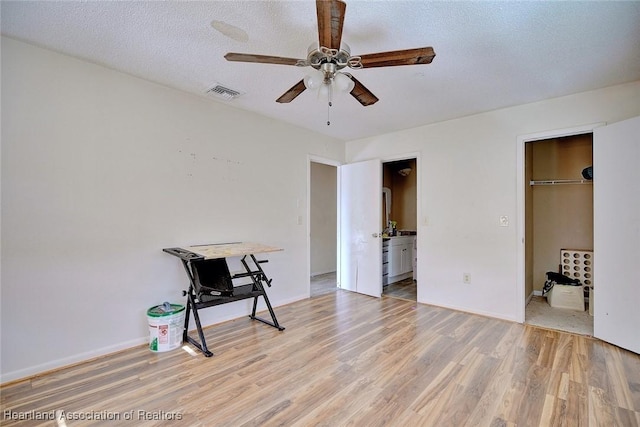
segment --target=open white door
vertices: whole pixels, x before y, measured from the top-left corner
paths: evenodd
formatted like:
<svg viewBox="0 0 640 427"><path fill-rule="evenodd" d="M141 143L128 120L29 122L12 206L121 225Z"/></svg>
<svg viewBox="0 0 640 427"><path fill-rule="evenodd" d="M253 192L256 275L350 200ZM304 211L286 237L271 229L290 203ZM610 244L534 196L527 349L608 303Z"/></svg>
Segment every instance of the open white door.
<svg viewBox="0 0 640 427"><path fill-rule="evenodd" d="M595 129L593 146L594 236L594 334L597 338L640 354L640 274L638 266L640 259L640 117L631 119Z"/></svg>
<svg viewBox="0 0 640 427"><path fill-rule="evenodd" d="M382 182L382 169L380 159L340 166L340 278L340 288L380 298L382 291L382 253L380 233L382 224L381 214Z"/></svg>

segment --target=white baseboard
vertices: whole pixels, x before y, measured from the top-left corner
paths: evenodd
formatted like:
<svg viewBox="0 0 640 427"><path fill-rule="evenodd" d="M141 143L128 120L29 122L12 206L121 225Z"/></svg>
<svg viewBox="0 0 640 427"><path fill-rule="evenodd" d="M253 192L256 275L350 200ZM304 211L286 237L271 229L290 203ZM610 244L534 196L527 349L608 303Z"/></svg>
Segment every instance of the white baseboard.
<svg viewBox="0 0 640 427"><path fill-rule="evenodd" d="M336 270L328 270L330 271L313 272L309 275L312 277L318 276L331 273L336 273Z"/></svg>
<svg viewBox="0 0 640 427"><path fill-rule="evenodd" d="M0 376L0 384L3 384L37 375L87 361L96 358L148 343L150 337L146 337L131 340L114 345L105 347L67 357L55 360L42 364L2 374Z"/></svg>
<svg viewBox="0 0 640 427"><path fill-rule="evenodd" d="M417 301L418 303L430 305L462 312L480 315L482 316L514 322L518 322L515 317L510 316L506 316L502 314L488 311L480 310L475 310L464 307L438 302L430 301Z"/></svg>

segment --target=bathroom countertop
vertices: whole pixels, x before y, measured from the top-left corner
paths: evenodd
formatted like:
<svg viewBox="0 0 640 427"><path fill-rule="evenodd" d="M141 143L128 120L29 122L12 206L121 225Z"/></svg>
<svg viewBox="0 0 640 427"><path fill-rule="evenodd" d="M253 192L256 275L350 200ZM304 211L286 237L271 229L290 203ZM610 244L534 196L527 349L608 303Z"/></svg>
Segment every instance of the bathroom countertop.
<svg viewBox="0 0 640 427"><path fill-rule="evenodd" d="M400 235L398 236L383 236L383 240L404 239L408 239L416 237L416 235Z"/></svg>

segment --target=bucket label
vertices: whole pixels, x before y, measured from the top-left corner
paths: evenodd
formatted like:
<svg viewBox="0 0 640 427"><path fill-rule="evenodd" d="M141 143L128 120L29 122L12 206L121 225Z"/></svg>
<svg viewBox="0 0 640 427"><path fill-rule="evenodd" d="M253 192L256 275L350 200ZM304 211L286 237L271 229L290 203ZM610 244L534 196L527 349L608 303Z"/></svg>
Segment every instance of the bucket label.
<svg viewBox="0 0 640 427"><path fill-rule="evenodd" d="M159 341L160 344L167 344L169 341L169 325L159 325L158 327Z"/></svg>
<svg viewBox="0 0 640 427"><path fill-rule="evenodd" d="M149 345L150 350L156 352L161 352L171 350L177 348L182 344L183 332L183 326L186 312L182 309L174 313L158 317L148 312L148 318L150 338Z"/></svg>

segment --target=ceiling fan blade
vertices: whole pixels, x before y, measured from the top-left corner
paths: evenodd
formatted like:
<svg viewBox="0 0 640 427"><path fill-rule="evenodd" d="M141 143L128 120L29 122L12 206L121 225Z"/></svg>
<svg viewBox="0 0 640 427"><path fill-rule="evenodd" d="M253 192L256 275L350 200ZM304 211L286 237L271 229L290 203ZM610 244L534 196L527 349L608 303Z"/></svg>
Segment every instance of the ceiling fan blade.
<svg viewBox="0 0 640 427"><path fill-rule="evenodd" d="M230 52L224 56L226 60L231 61L243 62L256 63L265 63L283 65L297 65L301 60L293 58L288 58L276 56L260 55L254 54L236 53Z"/></svg>
<svg viewBox="0 0 640 427"><path fill-rule="evenodd" d="M364 68L409 65L430 64L435 56L435 53L432 47L424 47L421 48L384 52L362 55L360 55L362 66Z"/></svg>
<svg viewBox="0 0 640 427"><path fill-rule="evenodd" d="M343 73L347 76L355 83L354 87L351 91L350 94L364 106L368 106L376 103L379 99L361 83L354 77L347 73Z"/></svg>
<svg viewBox="0 0 640 427"><path fill-rule="evenodd" d="M316 3L318 27L319 39L319 46L339 50L340 48L346 5L342 0L317 0Z"/></svg>
<svg viewBox="0 0 640 427"><path fill-rule="evenodd" d="M304 80L297 83L276 100L276 102L281 103L288 103L290 102L303 92L306 88L304 84Z"/></svg>

